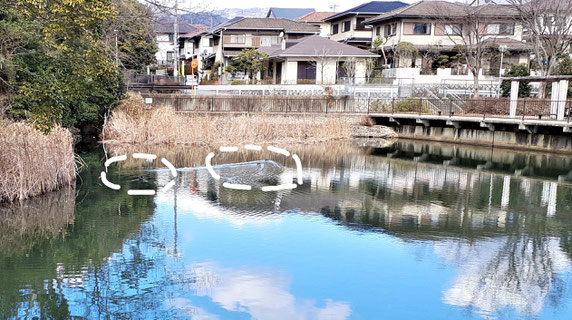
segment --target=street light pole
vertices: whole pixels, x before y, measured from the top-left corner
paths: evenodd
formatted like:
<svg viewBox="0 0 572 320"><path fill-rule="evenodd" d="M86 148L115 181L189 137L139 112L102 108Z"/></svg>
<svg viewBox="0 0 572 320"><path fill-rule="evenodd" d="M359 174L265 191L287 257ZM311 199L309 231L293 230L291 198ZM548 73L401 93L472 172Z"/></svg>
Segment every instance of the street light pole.
<svg viewBox="0 0 572 320"><path fill-rule="evenodd" d="M179 54L178 41L178 0L175 0L174 13L174 35L173 39L174 43L174 53L173 72L173 76L178 76L178 63L179 57L178 52Z"/></svg>
<svg viewBox="0 0 572 320"><path fill-rule="evenodd" d="M502 75L503 61L504 53L507 49L507 47L506 45L502 45L498 47L501 53L500 61L499 72L499 77L503 76Z"/></svg>
<svg viewBox="0 0 572 320"><path fill-rule="evenodd" d="M499 48L499 50L501 54L500 58L499 75L499 90L498 94L500 97L500 87L501 83L500 79L502 78L502 73L503 63L504 53L507 49L507 46L505 45L500 45Z"/></svg>

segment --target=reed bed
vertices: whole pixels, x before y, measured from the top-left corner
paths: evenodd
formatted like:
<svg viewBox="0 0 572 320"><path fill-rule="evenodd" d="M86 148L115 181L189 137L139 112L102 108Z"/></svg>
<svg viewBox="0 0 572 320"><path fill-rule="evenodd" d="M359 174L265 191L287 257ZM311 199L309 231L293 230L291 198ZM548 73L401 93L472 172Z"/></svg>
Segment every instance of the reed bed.
<svg viewBox="0 0 572 320"><path fill-rule="evenodd" d="M72 136L68 130L56 126L49 134L45 135L27 124L22 122L14 122L0 119L0 173L0 202L8 202L19 201L67 186L71 186L75 182L76 172L75 158L73 150Z"/></svg>
<svg viewBox="0 0 572 320"><path fill-rule="evenodd" d="M310 143L349 138L351 126L359 123L361 118L354 116L310 115L283 115L259 113L238 115L232 114L179 113L172 108L163 106L151 108L145 106L140 95L130 94L122 106L115 110L104 126L103 139L106 143L153 144L211 146L230 144L259 143Z"/></svg>

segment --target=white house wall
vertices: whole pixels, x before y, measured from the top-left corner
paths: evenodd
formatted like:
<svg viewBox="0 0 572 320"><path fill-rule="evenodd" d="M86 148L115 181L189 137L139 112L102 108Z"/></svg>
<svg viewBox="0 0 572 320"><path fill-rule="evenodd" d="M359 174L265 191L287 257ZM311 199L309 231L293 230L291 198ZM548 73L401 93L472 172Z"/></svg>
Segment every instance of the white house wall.
<svg viewBox="0 0 572 320"><path fill-rule="evenodd" d="M355 30L357 25L357 16L354 15L350 18L345 19L334 22L330 22L330 34L334 24L338 24L338 34L331 34L330 39L337 41L342 41L349 38L372 38L372 30ZM350 30L346 32L343 32L343 22L350 20L351 22Z"/></svg>
<svg viewBox="0 0 572 320"><path fill-rule="evenodd" d="M409 19L405 19L397 22L396 34L388 38L387 42L383 45L388 46L396 45L400 42L409 42L417 46L440 45L446 46L463 45L463 40L460 36L440 35L436 35L435 32L437 24L429 20ZM409 23L426 23L431 23L431 33L427 35L412 35L404 33L404 24ZM496 35L484 36L484 39L497 38L505 38L522 41L523 31L522 25L512 20L507 20L505 21L491 21L491 23L497 22L502 23L515 23L514 31L514 35ZM373 41L378 37L383 37L384 35L386 25L390 24L390 22L373 25L372 40ZM381 26L381 34L377 35L375 31L378 26Z"/></svg>
<svg viewBox="0 0 572 320"><path fill-rule="evenodd" d="M316 69L316 84L335 84L336 80L337 70L337 60L333 59L328 60L324 63L318 63ZM322 71L323 73L323 83L322 80Z"/></svg>
<svg viewBox="0 0 572 320"><path fill-rule="evenodd" d="M282 69L282 73L281 78L282 84L296 84L297 82L297 67L298 69L297 61L285 61L283 64Z"/></svg>
<svg viewBox="0 0 572 320"><path fill-rule="evenodd" d="M157 36L156 34L157 47L157 51L155 55L157 61L166 61L167 59L167 51L174 51L174 43L171 41L169 41L169 35L167 34L158 34Z"/></svg>

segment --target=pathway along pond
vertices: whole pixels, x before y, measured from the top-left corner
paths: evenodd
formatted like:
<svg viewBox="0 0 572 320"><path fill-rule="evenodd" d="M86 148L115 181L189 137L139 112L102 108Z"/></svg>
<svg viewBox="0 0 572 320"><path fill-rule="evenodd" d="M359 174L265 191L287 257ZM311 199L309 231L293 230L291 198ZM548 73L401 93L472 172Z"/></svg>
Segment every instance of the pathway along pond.
<svg viewBox="0 0 572 320"><path fill-rule="evenodd" d="M348 142L290 148L302 158L304 181L297 189L263 193L255 184L269 183L294 174L295 164L281 156L249 152L216 154L215 165L263 158L275 161L288 169L263 181L244 168L235 173L238 179L255 180L253 191L226 190L203 169L179 171L175 187L165 193L160 190L172 177L157 159L154 163L131 159L109 167L108 179L123 186L118 192L105 187L99 178L105 158L102 150L81 155L90 167L83 171L75 190L63 190L26 202L24 207L0 210L0 318L70 318L327 319L572 319L572 158L567 156L401 141L387 146L357 147ZM109 149L112 155L153 152L180 167L203 166L208 149L187 148L163 149ZM156 196L127 196L128 189L157 189Z"/></svg>

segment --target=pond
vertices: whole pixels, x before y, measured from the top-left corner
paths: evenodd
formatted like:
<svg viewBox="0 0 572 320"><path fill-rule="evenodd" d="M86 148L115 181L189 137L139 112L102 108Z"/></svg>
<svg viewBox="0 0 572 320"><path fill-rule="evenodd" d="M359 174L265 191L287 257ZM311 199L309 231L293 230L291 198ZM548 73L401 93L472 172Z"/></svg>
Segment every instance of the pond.
<svg viewBox="0 0 572 320"><path fill-rule="evenodd" d="M25 202L23 206L0 208L0 318L57 318L298 319L572 319L572 156L408 141L389 143L362 140L302 146L278 146L300 156L303 180L298 181L295 160L275 152L250 150L223 153L216 149L183 147L163 148L110 146L81 155L86 164L74 189L62 190ZM106 178L122 188L116 191L105 186L100 177L106 158L126 154L127 160L109 165ZM295 182L298 186L276 191L263 191L263 186ZM205 157L212 151L213 170L222 177L217 181L205 166ZM132 159L133 153L156 153L157 160ZM224 183L251 184L252 190L227 189ZM155 195L129 195L127 190L154 190ZM176 176L159 160L163 157L179 169ZM251 161L252 165L226 165Z"/></svg>

